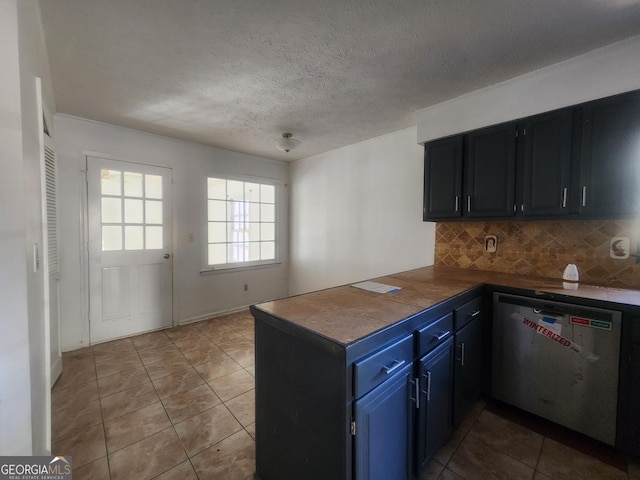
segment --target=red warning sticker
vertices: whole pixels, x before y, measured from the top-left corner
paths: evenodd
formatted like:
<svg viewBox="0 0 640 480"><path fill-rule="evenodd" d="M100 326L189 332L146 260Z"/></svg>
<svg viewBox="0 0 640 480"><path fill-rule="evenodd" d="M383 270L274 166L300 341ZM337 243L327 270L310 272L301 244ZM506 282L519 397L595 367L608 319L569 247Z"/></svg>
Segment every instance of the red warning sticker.
<svg viewBox="0 0 640 480"><path fill-rule="evenodd" d="M588 319L572 316L570 318L570 323L572 324L589 326L590 324L590 320Z"/></svg>

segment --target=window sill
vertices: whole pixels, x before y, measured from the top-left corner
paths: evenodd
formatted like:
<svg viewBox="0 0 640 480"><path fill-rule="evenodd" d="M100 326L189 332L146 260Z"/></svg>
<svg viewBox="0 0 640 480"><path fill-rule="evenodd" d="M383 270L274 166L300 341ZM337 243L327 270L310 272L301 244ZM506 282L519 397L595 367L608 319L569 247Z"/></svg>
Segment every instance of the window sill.
<svg viewBox="0 0 640 480"><path fill-rule="evenodd" d="M237 266L223 267L214 268L210 267L204 267L200 272L200 276L214 275L228 273L240 272L252 270L262 269L275 267L279 266L283 263L279 261L274 261L274 262L258 264Z"/></svg>

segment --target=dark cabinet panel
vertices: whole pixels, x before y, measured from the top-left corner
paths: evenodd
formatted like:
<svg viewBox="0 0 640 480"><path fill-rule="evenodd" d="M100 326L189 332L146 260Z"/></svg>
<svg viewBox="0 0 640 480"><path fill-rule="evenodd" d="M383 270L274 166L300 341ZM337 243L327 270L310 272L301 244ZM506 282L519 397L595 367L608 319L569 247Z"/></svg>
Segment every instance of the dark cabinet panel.
<svg viewBox="0 0 640 480"><path fill-rule="evenodd" d="M635 456L640 456L640 410L638 406L640 402L640 320L639 312L623 317L620 366L619 404L617 428L618 432L616 446L626 453Z"/></svg>
<svg viewBox="0 0 640 480"><path fill-rule="evenodd" d="M515 169L516 141L516 123L509 123L471 132L466 137L465 161L466 215L470 217L505 217L514 215Z"/></svg>
<svg viewBox="0 0 640 480"><path fill-rule="evenodd" d="M418 424L417 453L416 457L419 471L428 464L435 453L446 441L452 433L452 416L453 362L454 352L453 337L450 338L420 360L419 367L420 397L418 413Z"/></svg>
<svg viewBox="0 0 640 480"><path fill-rule="evenodd" d="M584 116L581 167L581 183L582 193L580 214L614 217L618 215L636 215L640 210L640 92L633 92L588 103L584 105Z"/></svg>
<svg viewBox="0 0 640 480"><path fill-rule="evenodd" d="M455 350L456 357L454 371L453 426L458 426L470 410L473 404L480 395L483 381L483 336L482 313L455 334Z"/></svg>
<svg viewBox="0 0 640 480"><path fill-rule="evenodd" d="M461 217L462 177L463 147L463 135L429 142L425 146L424 173L424 199L423 220L431 219Z"/></svg>
<svg viewBox="0 0 640 480"><path fill-rule="evenodd" d="M572 157L572 127L573 109L569 108L533 117L526 120L523 132L524 145L523 206L522 210L524 216L543 215L561 215L569 212L571 174L570 173Z"/></svg>
<svg viewBox="0 0 640 480"><path fill-rule="evenodd" d="M411 443L413 431L412 425L413 417L413 404L410 397L412 381L411 380L412 366L408 365L388 380L355 402L355 480L386 480L390 479L405 480L411 478L410 460L412 452Z"/></svg>

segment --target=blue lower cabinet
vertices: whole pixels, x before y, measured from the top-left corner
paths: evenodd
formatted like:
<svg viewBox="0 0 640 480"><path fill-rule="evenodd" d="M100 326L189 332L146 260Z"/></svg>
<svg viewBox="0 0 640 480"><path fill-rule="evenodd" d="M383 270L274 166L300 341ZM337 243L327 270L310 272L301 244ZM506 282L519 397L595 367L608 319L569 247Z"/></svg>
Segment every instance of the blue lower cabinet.
<svg viewBox="0 0 640 480"><path fill-rule="evenodd" d="M356 401L354 405L354 418L355 422L352 426L352 432L355 436L354 441L355 458L354 465L354 479L359 480L407 480L411 478L411 467L414 412L414 396L415 390L412 374L412 365L408 364L379 386Z"/></svg>
<svg viewBox="0 0 640 480"><path fill-rule="evenodd" d="M437 451L447 440L452 432L452 400L453 378L454 345L453 337L450 338L428 354L421 358L418 366L420 391L418 412L416 452L417 471L421 471L426 466Z"/></svg>

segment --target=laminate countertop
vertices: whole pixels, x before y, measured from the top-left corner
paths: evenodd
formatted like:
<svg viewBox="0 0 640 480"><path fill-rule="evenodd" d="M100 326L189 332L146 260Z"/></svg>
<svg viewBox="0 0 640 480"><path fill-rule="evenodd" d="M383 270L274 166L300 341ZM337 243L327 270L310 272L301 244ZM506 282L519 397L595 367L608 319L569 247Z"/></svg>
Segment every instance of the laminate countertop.
<svg viewBox="0 0 640 480"><path fill-rule="evenodd" d="M455 268L430 266L376 278L370 281L400 287L399 291L392 293L376 293L347 285L263 303L253 306L266 313L295 324L344 345L349 344L420 312L470 290L485 285L514 288L580 299L598 300L640 308L640 290L614 288L582 284L575 290L563 289L561 279L556 279Z"/></svg>

